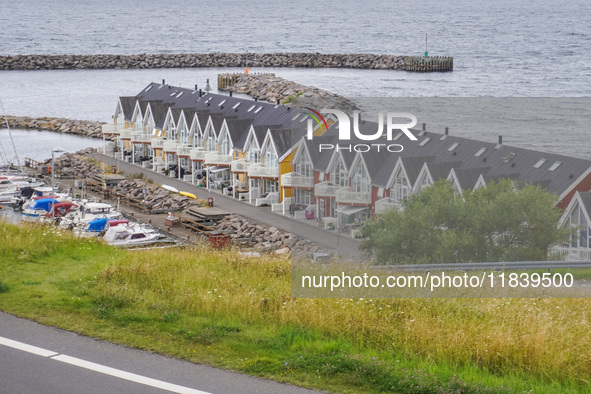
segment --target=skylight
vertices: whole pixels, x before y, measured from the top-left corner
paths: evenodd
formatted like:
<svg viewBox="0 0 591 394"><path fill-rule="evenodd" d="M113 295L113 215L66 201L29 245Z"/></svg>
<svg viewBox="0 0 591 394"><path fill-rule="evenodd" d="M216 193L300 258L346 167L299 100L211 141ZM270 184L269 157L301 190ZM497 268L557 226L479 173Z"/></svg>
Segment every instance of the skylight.
<svg viewBox="0 0 591 394"><path fill-rule="evenodd" d="M450 152L454 150L458 147L460 143L459 142L455 142L455 143L451 145L448 149L449 152L450 150Z"/></svg>
<svg viewBox="0 0 591 394"><path fill-rule="evenodd" d="M402 136L403 132L399 132L394 138L393 136L393 140L397 141L395 140L397 140Z"/></svg>
<svg viewBox="0 0 591 394"><path fill-rule="evenodd" d="M225 99L221 101L218 105L218 106L222 106L227 100Z"/></svg>
<svg viewBox="0 0 591 394"><path fill-rule="evenodd" d="M544 158L541 158L534 166L534 168L538 169L539 168L548 160Z"/></svg>
<svg viewBox="0 0 591 394"><path fill-rule="evenodd" d="M260 112L263 108L263 106L261 106L255 110L254 113L256 113Z"/></svg>
<svg viewBox="0 0 591 394"><path fill-rule="evenodd" d="M306 120L308 118L304 117L303 117L298 121L302 122Z"/></svg>
<svg viewBox="0 0 591 394"><path fill-rule="evenodd" d="M256 106L257 105L252 105L247 111L247 112L251 112Z"/></svg>
<svg viewBox="0 0 591 394"><path fill-rule="evenodd" d="M177 96L177 98L181 97L182 96L184 92L180 92Z"/></svg>
<svg viewBox="0 0 591 394"><path fill-rule="evenodd" d="M548 171L554 171L563 163L560 161L556 161L549 169L548 167Z"/></svg>
<svg viewBox="0 0 591 394"><path fill-rule="evenodd" d="M146 88L145 91L145 92L149 91L152 87L153 86L150 86Z"/></svg>
<svg viewBox="0 0 591 394"><path fill-rule="evenodd" d="M292 117L292 121L298 120L297 119L301 114L299 113L297 114Z"/></svg>
<svg viewBox="0 0 591 394"><path fill-rule="evenodd" d="M422 141L421 142L419 145L419 146L423 146L427 144L431 139L432 138L428 137L426 138Z"/></svg>
<svg viewBox="0 0 591 394"><path fill-rule="evenodd" d="M234 109L238 108L241 104L241 102L239 102L235 104L232 108L233 109Z"/></svg>
<svg viewBox="0 0 591 394"><path fill-rule="evenodd" d="M177 94L179 92L175 91L169 95L171 96L171 97Z"/></svg>
<svg viewBox="0 0 591 394"><path fill-rule="evenodd" d="M484 147L480 149L474 156L477 157L479 157L488 149Z"/></svg>

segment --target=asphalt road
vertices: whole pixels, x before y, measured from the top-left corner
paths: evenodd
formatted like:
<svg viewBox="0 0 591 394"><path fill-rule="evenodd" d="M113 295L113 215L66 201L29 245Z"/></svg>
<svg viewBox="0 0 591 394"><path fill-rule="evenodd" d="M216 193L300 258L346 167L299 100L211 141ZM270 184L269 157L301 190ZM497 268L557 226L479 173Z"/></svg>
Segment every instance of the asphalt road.
<svg viewBox="0 0 591 394"><path fill-rule="evenodd" d="M294 394L315 393L309 390L170 358L97 340L43 325L0 312L0 394L104 394L108 393L145 394L171 392L194 394L221 393L260 394Z"/></svg>
<svg viewBox="0 0 591 394"><path fill-rule="evenodd" d="M271 212L270 207L257 207L214 192L210 192L206 189L194 186L189 183L158 173L124 161L119 161L112 157L98 153L91 156L110 166L117 166L126 174L134 174L141 173L158 184L164 184L172 186L180 190L192 193L200 199L215 198L215 206L230 212L241 215L261 224L272 226L302 238L312 240L322 247L333 250L338 249L340 256L346 259L358 260L363 259L359 250L359 241L343 235L338 236L334 232L328 231L311 224Z"/></svg>

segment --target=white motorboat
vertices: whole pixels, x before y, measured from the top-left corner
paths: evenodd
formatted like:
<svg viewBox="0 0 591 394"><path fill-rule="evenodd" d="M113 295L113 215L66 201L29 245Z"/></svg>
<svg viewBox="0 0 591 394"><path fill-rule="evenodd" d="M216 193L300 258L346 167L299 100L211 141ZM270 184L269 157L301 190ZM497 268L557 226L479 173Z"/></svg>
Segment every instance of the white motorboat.
<svg viewBox="0 0 591 394"><path fill-rule="evenodd" d="M106 203L90 202L84 202L80 204L80 209L65 216L61 223L62 226L81 226L86 227L88 224L96 219L104 218L108 220L115 220L120 219L123 217L120 211L113 210L112 205Z"/></svg>
<svg viewBox="0 0 591 394"><path fill-rule="evenodd" d="M139 224L128 224L120 224L116 226L108 226L105 234L103 238L109 245L121 247L132 247L149 245L158 242L162 235L150 228Z"/></svg>

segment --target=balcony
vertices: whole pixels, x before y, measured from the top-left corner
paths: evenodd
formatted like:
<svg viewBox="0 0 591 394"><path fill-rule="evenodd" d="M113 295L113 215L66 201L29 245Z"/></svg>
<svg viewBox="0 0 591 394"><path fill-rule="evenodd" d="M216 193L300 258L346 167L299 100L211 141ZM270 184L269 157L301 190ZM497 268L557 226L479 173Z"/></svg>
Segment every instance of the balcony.
<svg viewBox="0 0 591 394"><path fill-rule="evenodd" d="M212 165L229 165L232 161L232 155L225 155L218 152L212 152L205 154L204 159L205 164Z"/></svg>
<svg viewBox="0 0 591 394"><path fill-rule="evenodd" d="M152 135L142 132L133 132L131 138L132 143L147 143L151 141L152 137Z"/></svg>
<svg viewBox="0 0 591 394"><path fill-rule="evenodd" d="M132 139L132 135L138 131L134 129L124 129L119 131L119 138L122 140L130 140Z"/></svg>
<svg viewBox="0 0 591 394"><path fill-rule="evenodd" d="M180 156L186 157L190 157L192 149L194 149L194 147L190 145L182 144L183 145L179 145L177 149L177 155Z"/></svg>
<svg viewBox="0 0 591 394"><path fill-rule="evenodd" d="M122 129L119 125L110 123L112 124L103 124L102 127L102 134L106 136L116 135L120 135L119 134Z"/></svg>
<svg viewBox="0 0 591 394"><path fill-rule="evenodd" d="M248 169L249 166L253 165L253 163L247 162L246 159L237 159L239 160L235 160L231 161L231 172L239 172L246 173Z"/></svg>
<svg viewBox="0 0 591 394"><path fill-rule="evenodd" d="M154 138L152 139L151 140L151 144L153 149L163 149L164 145L164 143L166 140L162 138Z"/></svg>
<svg viewBox="0 0 591 394"><path fill-rule="evenodd" d="M558 258L563 259L567 261L587 261L591 260L591 249L587 248L582 248L563 246L554 246L549 249L549 256L551 260Z"/></svg>
<svg viewBox="0 0 591 394"><path fill-rule="evenodd" d="M369 191L365 192L361 192L351 191L346 188L339 188L336 192L336 203L359 204L371 204L371 192Z"/></svg>
<svg viewBox="0 0 591 394"><path fill-rule="evenodd" d="M314 185L314 195L317 197L332 197L330 198L336 197L336 192L339 187L333 184L328 181L325 181Z"/></svg>
<svg viewBox="0 0 591 394"><path fill-rule="evenodd" d="M200 147L195 147L197 148L192 148L190 151L190 156L191 160L196 161L203 161L204 157L207 152L204 148Z"/></svg>
<svg viewBox="0 0 591 394"><path fill-rule="evenodd" d="M383 198L375 202L375 213L377 214L381 214L388 210L393 209L393 208L400 209L401 207L400 203L397 202L387 197L388 198Z"/></svg>
<svg viewBox="0 0 591 394"><path fill-rule="evenodd" d="M281 185L284 187L297 187L310 188L314 187L314 180L312 176L306 176L297 174L293 172L292 172L281 175Z"/></svg>
<svg viewBox="0 0 591 394"><path fill-rule="evenodd" d="M179 142L175 140L165 140L163 146L163 151L166 153L176 154L177 153L177 149L179 145Z"/></svg>
<svg viewBox="0 0 591 394"><path fill-rule="evenodd" d="M247 172L248 176L252 178L279 178L279 167L266 167L261 164L254 164L248 167Z"/></svg>

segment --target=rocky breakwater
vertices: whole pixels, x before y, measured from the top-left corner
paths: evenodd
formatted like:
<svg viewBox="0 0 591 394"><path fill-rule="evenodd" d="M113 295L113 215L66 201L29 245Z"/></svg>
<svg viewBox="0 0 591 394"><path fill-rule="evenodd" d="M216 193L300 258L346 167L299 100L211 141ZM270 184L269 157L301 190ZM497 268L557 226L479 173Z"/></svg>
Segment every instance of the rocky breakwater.
<svg viewBox="0 0 591 394"><path fill-rule="evenodd" d="M151 210L158 211L166 211L175 212L185 210L195 205L202 206L204 202L174 193L173 193L157 185L148 183L140 179L129 179L120 182L112 189L116 192L135 199L142 201L142 205Z"/></svg>
<svg viewBox="0 0 591 394"><path fill-rule="evenodd" d="M276 254L304 257L316 252L327 252L310 240L300 239L289 233L280 230L275 227L268 227L254 222L238 215L229 215L222 220L217 224L216 229L230 234L231 239L238 243L243 242L250 243L254 249L263 252L270 252Z"/></svg>
<svg viewBox="0 0 591 394"><path fill-rule="evenodd" d="M24 116L17 116L7 115L6 119L10 127L17 129L31 129L55 132L85 136L96 138L102 138L102 126L104 122L89 121L83 120L74 120L63 118L43 117L35 118Z"/></svg>
<svg viewBox="0 0 591 394"><path fill-rule="evenodd" d="M240 94L246 94L258 100L262 100L274 103L278 101L285 105L297 107L335 108L339 108L343 110L352 110L357 109L354 103L344 97L334 93L312 86L303 85L271 74L220 74L218 77L218 86L220 90L228 90Z"/></svg>
<svg viewBox="0 0 591 394"><path fill-rule="evenodd" d="M108 54L86 55L74 55L70 54L56 55L33 54L29 55L0 56L0 70L33 70L66 69L134 69L157 68L234 67L288 67L311 68L343 68L405 70L405 56L369 54L332 54L310 53L187 53L185 54L146 54L124 55Z"/></svg>
<svg viewBox="0 0 591 394"><path fill-rule="evenodd" d="M69 177L90 178L101 173L99 166L94 163L84 159L82 157L96 152L96 148L85 148L87 149L80 150L74 153L65 153L55 158L54 164L56 171L63 177ZM43 166L51 166L51 158L48 158L43 162Z"/></svg>

